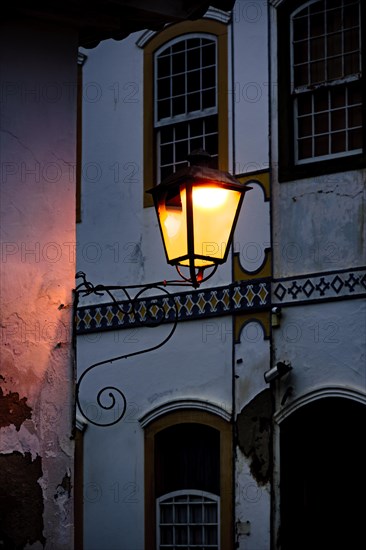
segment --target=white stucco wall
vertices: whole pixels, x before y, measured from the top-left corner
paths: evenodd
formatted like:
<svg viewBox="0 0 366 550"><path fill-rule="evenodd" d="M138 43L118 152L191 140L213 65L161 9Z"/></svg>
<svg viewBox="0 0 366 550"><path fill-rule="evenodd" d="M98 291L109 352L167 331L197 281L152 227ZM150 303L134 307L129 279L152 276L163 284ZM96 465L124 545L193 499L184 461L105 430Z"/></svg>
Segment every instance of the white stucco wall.
<svg viewBox="0 0 366 550"><path fill-rule="evenodd" d="M265 249L271 248L270 211L270 202L265 200L265 196L264 191L260 184L250 182L249 185L252 189L246 193L243 205L241 209L235 234L234 251L239 254L240 265L249 273L253 273L260 269L265 260Z"/></svg>
<svg viewBox="0 0 366 550"><path fill-rule="evenodd" d="M88 57L83 68L83 139L82 220L78 227L78 269L86 272L90 281L108 284L130 284L177 279L176 269L167 264L154 208L143 208L143 201L143 50L135 44L142 33L134 33L121 42L107 40L91 51L83 50ZM231 268L229 262L222 266L206 286L226 284L231 278ZM155 182L148 182L151 188Z"/></svg>
<svg viewBox="0 0 366 550"><path fill-rule="evenodd" d="M273 228L274 276L287 276L325 271L334 271L364 265L366 232L365 213L365 186L366 170L332 174L291 182L273 184Z"/></svg>
<svg viewBox="0 0 366 550"><path fill-rule="evenodd" d="M164 347L146 354L98 367L88 375L80 389L82 404L93 419L102 422L111 417L97 409L95 403L96 391L106 386L116 386L122 390L127 400L126 414L120 423L112 427L98 428L89 424L84 436L85 451L84 488L85 547L89 550L99 550L103 545L110 550L118 549L122 544L125 550L144 550L144 431L138 420L158 406L179 400L189 399L214 404L230 415L232 391L231 351L232 331L222 329L223 319L210 319L201 321L186 322L179 324L172 338ZM115 355L128 353L154 345L163 340L170 330L170 324L161 327L130 330L83 336L78 337L78 364L81 372L92 363ZM103 523L97 520L103 516Z"/></svg>
<svg viewBox="0 0 366 550"><path fill-rule="evenodd" d="M85 50L87 57L83 70L83 149L82 172L82 221L78 226L78 268L86 272L91 280L96 279L100 282L131 282L142 278L143 255L141 246L142 230L142 138L143 134L142 89L142 51L135 45L136 33L121 42L107 40L92 50Z"/></svg>
<svg viewBox="0 0 366 550"><path fill-rule="evenodd" d="M245 455L238 444L236 450L235 459L235 506L236 540L239 549L256 550L260 548L270 548L270 483L259 483L249 468L253 459ZM240 341L235 346L235 401L236 419L247 404L268 387L264 379L264 373L268 370L270 362L270 341L264 339L265 334L259 322L249 322L243 326L240 336Z"/></svg>
<svg viewBox="0 0 366 550"><path fill-rule="evenodd" d="M75 215L76 77L77 33L36 24L33 28L21 23L8 23L2 30L0 39L2 91L0 145L2 175L1 184L1 322L2 330L1 363L1 384L4 396L17 392L31 410L31 417L23 421L18 431L12 422L1 428L1 451L3 457L18 452L23 456L29 452L32 460L41 457L42 475L38 480L43 496L43 534L46 548L69 550L73 545L73 505L66 483L73 483L72 401L73 361L71 340L72 328L71 290L74 286L75 262L69 254L69 246L75 243ZM36 542L31 548L40 548L42 544Z"/></svg>
<svg viewBox="0 0 366 550"><path fill-rule="evenodd" d="M234 118L235 152L235 174L244 173L267 169L269 165L269 129L268 100L270 89L268 71L268 54L267 47L268 37L267 0L254 1L244 0L236 0L233 11L233 84L229 85L229 99L233 98Z"/></svg>
<svg viewBox="0 0 366 550"><path fill-rule="evenodd" d="M365 331L366 324L365 305L364 300L349 300L336 303L325 303L287 308L283 313L281 325L275 332L275 361L290 361L293 369L280 385L278 391L283 394L289 385L293 388L288 404L306 393L322 387L330 386L337 386L365 392L366 388L365 355L366 348Z"/></svg>

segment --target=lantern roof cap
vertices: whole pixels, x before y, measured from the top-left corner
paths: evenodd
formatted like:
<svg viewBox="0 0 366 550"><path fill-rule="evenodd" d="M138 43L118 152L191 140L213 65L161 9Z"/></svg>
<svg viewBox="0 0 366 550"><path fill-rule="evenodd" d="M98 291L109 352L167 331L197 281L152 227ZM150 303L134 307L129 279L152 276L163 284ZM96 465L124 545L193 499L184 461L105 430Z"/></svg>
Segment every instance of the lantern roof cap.
<svg viewBox="0 0 366 550"><path fill-rule="evenodd" d="M159 184L146 192L154 194L162 190L167 189L185 183L191 184L195 182L202 185L223 184L228 188L235 190L246 191L252 188L241 182L227 172L209 166L212 162L212 158L210 154L203 150L196 150L189 155L187 160L192 164L184 167L173 173L166 178Z"/></svg>

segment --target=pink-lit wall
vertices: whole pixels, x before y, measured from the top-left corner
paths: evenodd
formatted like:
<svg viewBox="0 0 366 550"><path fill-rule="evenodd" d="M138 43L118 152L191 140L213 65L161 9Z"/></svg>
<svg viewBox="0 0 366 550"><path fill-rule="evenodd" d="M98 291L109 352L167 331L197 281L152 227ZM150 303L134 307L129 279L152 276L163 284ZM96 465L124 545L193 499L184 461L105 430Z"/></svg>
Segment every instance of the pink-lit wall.
<svg viewBox="0 0 366 550"><path fill-rule="evenodd" d="M76 120L77 34L58 25L23 24L19 22L5 24L0 33L1 79L1 115L0 138L1 172L1 270L0 467L4 474L1 480L5 494L3 516L5 520L0 536L5 543L34 544L33 548L46 548L70 550L73 546L73 443L72 439L73 411L72 291L74 284Z"/></svg>

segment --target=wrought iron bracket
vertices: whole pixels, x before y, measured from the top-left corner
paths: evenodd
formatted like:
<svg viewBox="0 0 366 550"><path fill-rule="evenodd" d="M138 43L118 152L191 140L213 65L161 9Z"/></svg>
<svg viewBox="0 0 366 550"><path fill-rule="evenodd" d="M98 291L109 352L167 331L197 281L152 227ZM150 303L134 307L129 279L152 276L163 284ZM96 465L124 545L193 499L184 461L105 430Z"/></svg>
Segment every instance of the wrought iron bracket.
<svg viewBox="0 0 366 550"><path fill-rule="evenodd" d="M87 422L96 426L105 427L115 425L124 417L127 407L127 401L123 392L120 388L113 386L105 386L98 391L96 398L97 405L102 409L108 411L114 410L118 407L118 414L113 420L105 423L100 422L90 417L83 406L80 399L80 389L85 378L95 369L103 365L109 364L153 351L158 349L165 345L172 337L177 327L179 310L176 302L174 301L175 316L172 325L171 329L168 334L162 341L152 346L129 353L120 355L96 362L86 368L77 381L75 392L75 396L76 404L81 414L87 421ZM75 299L74 308L76 312L80 297L85 297L93 294L99 296L108 295L113 302L122 314L127 313L121 309L120 301L115 298L114 292L122 291L129 302L129 306L128 315L134 316L136 309L135 307L137 302L145 292L152 290L158 290L168 296L173 296L167 289L168 286L184 286L193 287L192 283L188 281L184 282L180 281L163 281L142 285L125 285L121 286L117 285L107 286L101 284L95 285L88 281L84 272L80 271L76 274L76 279L82 279L82 282L77 285L74 292ZM151 322L144 323L144 326L153 327L159 327L164 318L165 312L162 306L157 305L161 310L161 316L151 317ZM119 397L118 403L116 398Z"/></svg>

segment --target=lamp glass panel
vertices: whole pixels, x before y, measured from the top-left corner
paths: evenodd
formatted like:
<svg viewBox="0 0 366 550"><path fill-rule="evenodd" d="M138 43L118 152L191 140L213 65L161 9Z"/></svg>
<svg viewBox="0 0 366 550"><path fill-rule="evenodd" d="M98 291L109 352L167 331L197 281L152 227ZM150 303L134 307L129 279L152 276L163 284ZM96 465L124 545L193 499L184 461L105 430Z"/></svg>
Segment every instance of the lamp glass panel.
<svg viewBox="0 0 366 550"><path fill-rule="evenodd" d="M221 261L225 256L228 243L238 207L240 202L241 192L220 187L213 184L202 187L193 186L192 194L193 212L194 242L194 251L195 255L205 255ZM209 260L195 259L195 267L211 265L215 262Z"/></svg>
<svg viewBox="0 0 366 550"><path fill-rule="evenodd" d="M169 262L179 257L187 255L187 226L186 219L187 215L186 210L186 193L179 193L179 189L172 194L166 194L159 203L158 208L158 213L167 255Z"/></svg>

